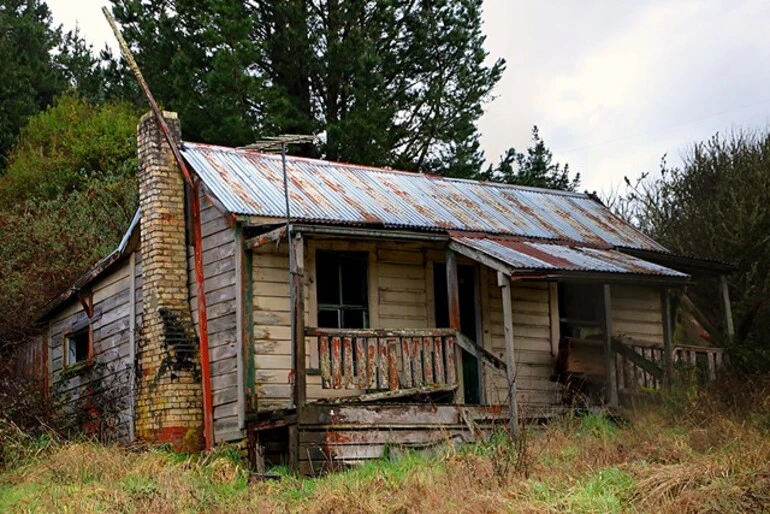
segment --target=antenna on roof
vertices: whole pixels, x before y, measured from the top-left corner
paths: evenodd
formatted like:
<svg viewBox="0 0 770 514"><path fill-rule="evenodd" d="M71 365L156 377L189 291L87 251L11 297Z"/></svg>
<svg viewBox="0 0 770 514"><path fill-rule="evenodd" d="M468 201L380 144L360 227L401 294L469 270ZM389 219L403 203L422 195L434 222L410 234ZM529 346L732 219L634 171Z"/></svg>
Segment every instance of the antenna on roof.
<svg viewBox="0 0 770 514"><path fill-rule="evenodd" d="M291 219L289 181L286 165L286 149L289 144L313 143L317 139L315 135L284 134L277 136L267 137L262 140L240 148L251 149L266 152L274 152L280 150L281 156L286 215L286 235L288 242L289 264L290 303L292 307L290 313L290 321L292 342L298 339L296 317L304 314L296 312L295 305L295 288L291 286L296 272L292 264L294 260L293 237L291 227ZM292 379L293 396L296 402L298 397L296 375ZM292 360L295 364L295 373L298 365L295 361L296 350L292 344Z"/></svg>
<svg viewBox="0 0 770 514"><path fill-rule="evenodd" d="M268 136L251 144L240 147L242 149L249 149L263 151L280 151L284 145L294 144L313 143L318 137L314 135L298 134L283 134L278 136Z"/></svg>

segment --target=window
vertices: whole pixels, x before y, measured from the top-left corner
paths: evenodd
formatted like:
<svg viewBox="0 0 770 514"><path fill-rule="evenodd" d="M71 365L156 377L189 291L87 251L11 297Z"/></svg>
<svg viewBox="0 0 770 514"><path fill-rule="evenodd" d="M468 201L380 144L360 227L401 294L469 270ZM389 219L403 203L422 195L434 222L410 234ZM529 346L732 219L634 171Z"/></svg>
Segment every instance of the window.
<svg viewBox="0 0 770 514"><path fill-rule="evenodd" d="M65 366L71 366L89 361L91 357L91 333L90 325L71 332L65 336Z"/></svg>
<svg viewBox="0 0 770 514"><path fill-rule="evenodd" d="M318 305L318 326L325 328L368 328L369 322L368 315L367 254L363 252L342 252L318 251L316 255L316 277Z"/></svg>

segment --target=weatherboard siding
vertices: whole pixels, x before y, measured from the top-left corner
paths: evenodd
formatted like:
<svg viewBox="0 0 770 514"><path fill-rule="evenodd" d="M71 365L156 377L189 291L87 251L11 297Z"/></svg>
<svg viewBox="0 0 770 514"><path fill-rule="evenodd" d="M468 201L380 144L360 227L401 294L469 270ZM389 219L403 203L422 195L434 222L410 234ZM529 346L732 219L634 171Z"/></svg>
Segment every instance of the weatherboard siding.
<svg viewBox="0 0 770 514"><path fill-rule="evenodd" d="M663 345L663 321L660 289L652 286L634 285L611 285L612 331L616 337L633 339Z"/></svg>
<svg viewBox="0 0 770 514"><path fill-rule="evenodd" d="M132 408L131 403L133 388L133 368L130 330L131 304L130 298L131 278L130 263L128 259L119 267L105 275L92 286L94 314L91 324L93 328L93 352L94 366L74 372L63 372L63 355L65 332L88 319L80 302L74 297L50 322L48 335L50 359L50 381L52 394L57 401L73 403L82 396L89 386L96 386L100 379L107 385L109 395L126 399L118 416L112 419L103 419L107 429L98 435L114 440L126 442L129 438Z"/></svg>
<svg viewBox="0 0 770 514"><path fill-rule="evenodd" d="M228 225L223 214L202 195L201 216L201 226L208 329L209 360L210 364L215 442L237 440L243 437L241 418L239 414L242 404L238 389L238 374L242 371L239 362L236 298L239 290L236 277L236 238L234 229ZM199 332L198 317L197 284L195 280L193 247L188 246L190 304L194 321Z"/></svg>
<svg viewBox="0 0 770 514"><path fill-rule="evenodd" d="M546 415L560 402L560 386L551 380L554 358L552 353L550 300L548 282L512 282L511 289L513 317L513 330L516 367L515 371L518 405L530 415ZM498 286L496 272L482 267L481 276L487 290L485 307L482 320L484 328L483 340L485 348L501 359L505 360L505 345L502 300L502 289ZM487 366L485 370L486 402L490 404L506 404L508 397L507 379L504 374Z"/></svg>
<svg viewBox="0 0 770 514"><path fill-rule="evenodd" d="M365 251L369 256L369 314L371 328L404 329L429 328L434 325L433 263L443 261L444 251L436 244L307 239L305 255L305 321L308 326L316 326L317 316L315 254L316 250ZM254 250L252 273L253 287L254 356L256 388L258 411L291 407L291 346L288 251L284 242L279 245L269 244ZM513 284L514 333L516 352L518 397L520 403L534 413L549 411L560 400L558 384L551 381L553 370L550 299L548 283L543 282L528 282ZM504 355L502 300L495 273L479 265L482 340L484 347L502 359ZM504 374L485 367L486 403L502 405L507 401L507 387ZM322 389L320 376L311 373L307 377L307 400L362 394L358 389ZM306 348L308 367L318 367L314 338ZM472 263L461 258L461 263Z"/></svg>

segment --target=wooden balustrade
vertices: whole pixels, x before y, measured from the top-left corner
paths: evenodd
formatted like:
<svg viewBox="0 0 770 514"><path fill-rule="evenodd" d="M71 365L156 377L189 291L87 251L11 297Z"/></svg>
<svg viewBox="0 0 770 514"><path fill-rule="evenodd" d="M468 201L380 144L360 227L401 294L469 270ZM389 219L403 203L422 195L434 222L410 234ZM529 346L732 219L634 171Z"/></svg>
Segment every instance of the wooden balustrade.
<svg viewBox="0 0 770 514"><path fill-rule="evenodd" d="M625 338L621 339L613 338L612 342L618 391L622 392L637 389L660 389L664 381L665 360L663 346L655 343ZM603 342L599 340L584 340L564 337L560 342L560 348L556 372L563 376L580 375L598 377L605 376L606 372L603 359ZM715 380L717 371L723 365L723 348L688 346L677 346L672 351L673 361L687 364L698 371L702 380Z"/></svg>
<svg viewBox="0 0 770 514"><path fill-rule="evenodd" d="M626 390L643 388L650 389L660 389L663 384L664 351L662 346L644 341L628 340L621 341L615 340L628 351L624 352L616 352L617 381L619 390ZM712 347L688 346L678 346L673 349L673 361L685 363L695 369L703 372L702 378L709 381L715 380L717 371L723 365L723 349ZM634 357L627 352L631 352L643 358L643 362Z"/></svg>
<svg viewBox="0 0 770 514"><path fill-rule="evenodd" d="M434 385L457 384L456 343L456 333L449 329L405 330L341 329L305 328L305 336L315 340L317 350L318 364L324 389L393 390Z"/></svg>
<svg viewBox="0 0 770 514"><path fill-rule="evenodd" d="M689 347L678 347L674 349L674 362L685 362L696 368L699 366L699 355L705 356L705 371L710 381L716 379L716 371L723 365L723 349L710 347Z"/></svg>

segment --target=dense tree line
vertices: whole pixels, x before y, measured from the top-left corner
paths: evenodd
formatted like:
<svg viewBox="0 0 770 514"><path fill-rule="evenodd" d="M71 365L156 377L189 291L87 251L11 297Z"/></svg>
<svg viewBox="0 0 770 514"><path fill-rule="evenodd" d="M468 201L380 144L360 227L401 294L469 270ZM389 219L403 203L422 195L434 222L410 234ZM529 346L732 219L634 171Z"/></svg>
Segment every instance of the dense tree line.
<svg viewBox="0 0 770 514"><path fill-rule="evenodd" d="M727 340L716 280L700 280L688 288L688 294L702 313L718 343L732 348L733 364L750 371L770 371L770 272L770 131L753 133L738 132L725 136L716 135L709 140L695 144L686 154L681 166L671 166L663 159L659 175L644 174L634 181L627 179L628 191L609 200L616 211L676 253L731 263L737 266L737 271L729 275L728 282L731 291L736 334L733 341Z"/></svg>
<svg viewBox="0 0 770 514"><path fill-rule="evenodd" d="M496 166L485 168L476 124L506 66L502 60L489 62L481 26L481 0L249 0L112 0L112 10L161 106L180 113L185 139L237 147L279 133L324 133L319 143L290 149L296 154L459 177L569 189L579 185L553 158L535 129L532 146L525 155L511 148ZM135 207L135 123L147 104L122 59L107 49L97 53L78 33L55 25L44 0L9 0L0 4L0 273L1 289L0 343L20 338L41 306L116 244Z"/></svg>

